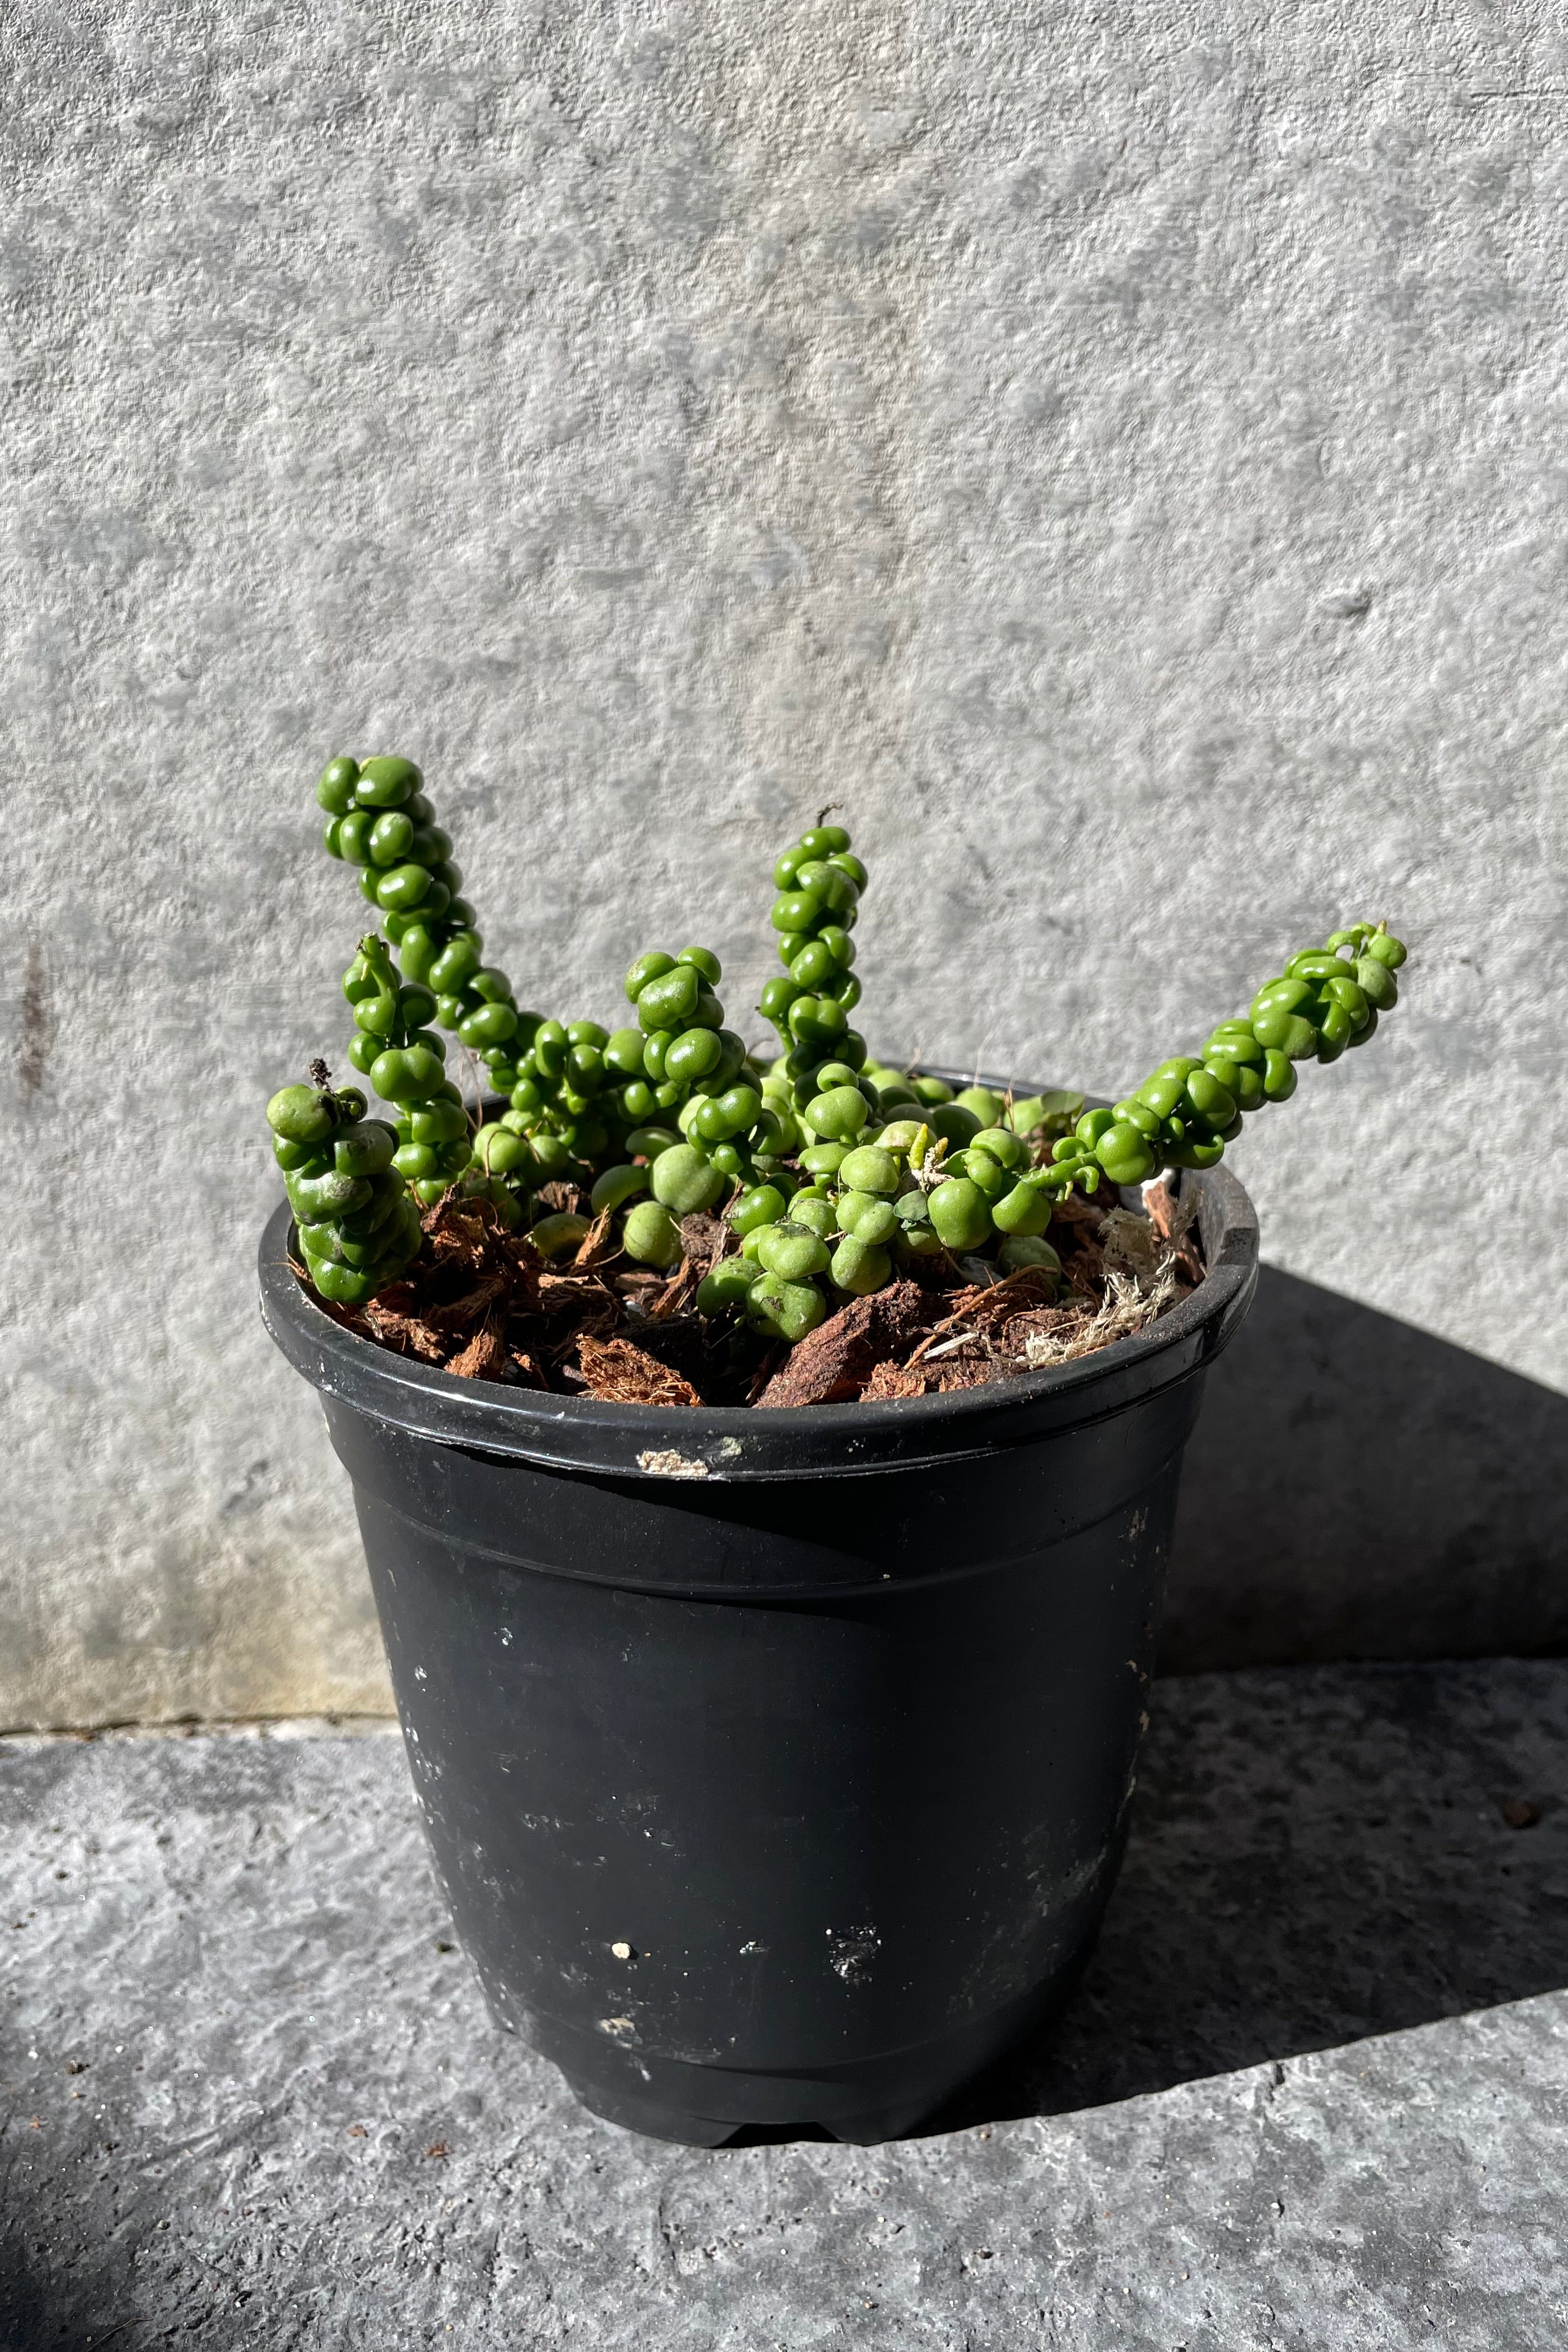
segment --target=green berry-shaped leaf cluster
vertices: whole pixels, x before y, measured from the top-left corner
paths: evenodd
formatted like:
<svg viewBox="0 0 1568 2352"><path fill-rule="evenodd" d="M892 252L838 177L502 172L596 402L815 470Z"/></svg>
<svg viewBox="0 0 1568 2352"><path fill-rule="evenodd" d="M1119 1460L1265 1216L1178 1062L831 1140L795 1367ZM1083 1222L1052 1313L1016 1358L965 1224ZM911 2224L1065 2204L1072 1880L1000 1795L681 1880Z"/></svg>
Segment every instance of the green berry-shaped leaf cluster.
<svg viewBox="0 0 1568 2352"><path fill-rule="evenodd" d="M323 840L329 854L358 867L363 898L394 920L387 935L395 941L415 926L422 927L434 942L442 942L472 920L472 909L458 896L462 876L450 859L451 841L434 823L434 810L423 793L421 772L412 761L382 755L361 762L342 754L331 760L317 784L317 803L328 814Z"/></svg>
<svg viewBox="0 0 1568 2352"><path fill-rule="evenodd" d="M1163 1168L1212 1168L1251 1110L1292 1094L1301 1061L1329 1062L1368 1039L1398 996L1394 974L1406 951L1383 927L1359 922L1295 957L1256 994L1246 1016L1219 1024L1198 1054L1173 1058L1111 1108L1085 1111L1081 1096L1062 1092L1018 1099L875 1061L848 1017L861 998L852 935L868 876L844 827L818 821L774 865L772 925L785 971L764 984L758 1005L783 1049L767 1067L725 1024L719 959L701 946L640 955L624 981L633 1019L612 1031L593 1019L566 1023L520 1009L507 975L484 962L484 943L416 767L401 758L331 761L318 784L329 852L354 865L385 933L363 940L342 983L355 1019L349 1059L395 1112L391 1123L365 1119L363 1097L319 1083L276 1095L268 1114L310 1274L323 1297L359 1304L405 1275L420 1244L419 1212L454 1190L484 1195L550 1259L574 1254L598 1218L631 1263L673 1270L688 1250L680 1222L699 1212L722 1213L736 1240L699 1286L697 1307L770 1339L799 1340L837 1306L910 1273L938 1281L1058 1267L1047 1228L1063 1193L1141 1184ZM445 1028L477 1062L481 1089L506 1101L476 1128L446 1066Z"/></svg>
<svg viewBox="0 0 1568 2352"><path fill-rule="evenodd" d="M684 1254L679 1221L687 1214L711 1210L781 1153L786 1140L781 1121L763 1104L757 1071L740 1035L724 1025L719 958L696 945L673 955L656 950L638 958L626 976L625 992L637 1021L609 1034L598 1029L594 1051L605 1070L609 1161L592 1181L591 1207L595 1215L624 1211L618 1229L623 1246L633 1260L658 1267L673 1267ZM514 1116L535 1117L533 1102L513 1096Z"/></svg>
<svg viewBox="0 0 1568 2352"><path fill-rule="evenodd" d="M773 909L791 977L766 983L760 1004L786 1048L763 1081L763 1094L805 1139L788 1167L731 1202L727 1214L742 1238L741 1259L720 1265L702 1285L698 1304L710 1314L738 1309L781 1336L797 1339L842 1298L872 1292L924 1261L993 1260L1001 1271L1058 1270L1058 1255L1047 1236L1056 1202L1069 1190L1139 1185L1165 1167L1213 1167L1248 1110L1293 1093L1299 1060L1330 1060L1372 1035L1379 1013L1397 1001L1394 972L1406 951L1381 928L1359 923L1298 956L1258 992L1246 1019L1220 1024L1199 1055L1173 1060L1114 1108L1084 1112L1082 1097L1063 1092L1016 1101L977 1085L956 1095L940 1081L869 1062L844 1012L859 995L845 950L866 875L842 828L819 826L784 853L773 877L783 893ZM839 1058L829 1059L828 1034L842 1041ZM827 991L808 999L802 982Z"/></svg>
<svg viewBox="0 0 1568 2352"><path fill-rule="evenodd" d="M740 1305L750 1319L786 1339L799 1339L839 1299L871 1293L923 1262L993 1250L1005 1272L1028 1265L1054 1271L1058 1255L1041 1237L1052 1213L1049 1195L1020 1181L1030 1164L1030 1143L1008 1122L1005 1104L984 1089L965 1090L972 1099L955 1098L942 1082L921 1079L927 1099L878 1065L858 1074L831 1064L817 1073L823 1084L800 1114L810 1141L796 1163L807 1181L782 1192L776 1183L736 1202L728 1213L742 1237L741 1260L722 1263L701 1286L698 1305L708 1313ZM963 1149L950 1150L950 1137L963 1138ZM1042 1098L1032 1098L1026 1114L1040 1109ZM747 1281L747 1261L759 1271Z"/></svg>
<svg viewBox="0 0 1568 2352"><path fill-rule="evenodd" d="M285 1185L308 1269L321 1296L335 1302L360 1305L405 1274L422 1241L419 1214L393 1163L398 1143L391 1126L365 1118L365 1097L356 1089L331 1090L325 1067L318 1063L312 1072L316 1084L287 1086L273 1096L266 1110L276 1160L285 1172Z"/></svg>
<svg viewBox="0 0 1568 2352"><path fill-rule="evenodd" d="M343 992L353 1010L355 1026L348 1049L349 1059L378 1095L397 1109L395 1170L422 1199L437 1199L468 1165L470 1131L458 1088L446 1077L444 1041L431 1027L437 1003L428 988L403 982L385 940L373 934L363 940L343 979Z"/></svg>
<svg viewBox="0 0 1568 2352"><path fill-rule="evenodd" d="M428 1007L420 1013L424 1046L442 1051L430 1024L451 1031L486 1069L490 1086L502 1092L518 1084L517 1056L540 1024L540 1016L520 1012L507 974L485 964L474 908L458 892L463 877L451 858L452 841L437 824L417 766L399 757L377 756L361 762L342 754L330 761L317 786L317 801L329 813L324 842L330 853L359 867L362 894L380 909L387 948L396 950L403 984L421 992ZM426 1140L422 1132L403 1144L404 1169L419 1197L428 1202L439 1198L468 1161L454 1164L458 1138ZM355 1005L360 1037L350 1046L350 1060L385 1099L406 1104L413 1096L389 1093L374 1075L376 1032L359 1017L357 989L364 977L352 967L344 990ZM406 1075L389 1064L385 1072L395 1084L407 1084Z"/></svg>
<svg viewBox="0 0 1568 2352"><path fill-rule="evenodd" d="M758 1008L777 1030L784 1051L784 1071L800 1100L818 1090L811 1082L823 1065L833 1062L858 1071L867 1060L866 1042L849 1024L848 1015L860 1000L860 984L852 969L856 952L852 936L868 873L850 849L850 835L844 827L818 823L781 856L773 873L778 895L770 917L785 973L770 980L763 989Z"/></svg>
<svg viewBox="0 0 1568 2352"><path fill-rule="evenodd" d="M1198 1054L1167 1060L1127 1098L1081 1118L1073 1135L1056 1145L1056 1181L1084 1183L1097 1167L1117 1186L1143 1182L1163 1167L1204 1169L1218 1163L1226 1145L1240 1134L1245 1115L1295 1093L1299 1062L1331 1063L1374 1034L1380 1013L1391 1010L1399 997L1394 975L1407 951L1384 928L1362 922L1335 932L1322 948L1301 950L1258 991L1246 1015L1219 1024Z"/></svg>

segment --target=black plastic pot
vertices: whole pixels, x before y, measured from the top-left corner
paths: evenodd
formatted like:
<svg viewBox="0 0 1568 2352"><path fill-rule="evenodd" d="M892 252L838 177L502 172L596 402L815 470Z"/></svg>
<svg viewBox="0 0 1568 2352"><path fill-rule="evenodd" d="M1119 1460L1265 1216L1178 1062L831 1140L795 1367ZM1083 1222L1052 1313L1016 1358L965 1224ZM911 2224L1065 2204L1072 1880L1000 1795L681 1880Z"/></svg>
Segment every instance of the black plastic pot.
<svg viewBox="0 0 1568 2352"><path fill-rule="evenodd" d="M1118 1864L1152 1654L1183 1446L1197 1413L1201 1373L1245 1315L1256 1282L1257 1223L1243 1191L1223 1169L1197 1178L1208 1278L1153 1329L1079 1361L993 1387L906 1402L780 1411L668 1410L569 1399L451 1378L362 1341L313 1307L287 1266L288 1211L270 1220L260 1252L263 1318L287 1357L320 1390L333 1445L351 1475L416 1786L457 1926L498 2019L554 2061L588 2107L647 2134L705 2146L812 2126L862 2143L911 2130L1039 2021L1068 1987L1093 1936Z"/></svg>

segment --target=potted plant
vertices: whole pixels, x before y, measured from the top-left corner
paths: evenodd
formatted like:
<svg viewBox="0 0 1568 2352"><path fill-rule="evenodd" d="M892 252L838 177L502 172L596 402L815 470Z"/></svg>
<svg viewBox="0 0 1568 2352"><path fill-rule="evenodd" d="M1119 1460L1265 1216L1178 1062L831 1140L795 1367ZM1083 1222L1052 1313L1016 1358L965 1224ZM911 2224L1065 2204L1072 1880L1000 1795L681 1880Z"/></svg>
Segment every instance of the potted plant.
<svg viewBox="0 0 1568 2352"><path fill-rule="evenodd" d="M587 2105L645 2132L706 2145L813 2127L863 2142L913 2129L1052 2009L1086 1953L1118 1865L1182 1458L1205 1368L1247 1311L1256 1279L1257 1223L1221 1159L1248 1114L1293 1093L1299 1068L1363 1045L1396 1000L1400 942L1363 922L1291 957L1241 1015L1109 1107L1019 1080L975 1080L873 1060L856 1024L855 916L868 877L843 828L821 821L778 860L772 918L782 968L759 999L781 1050L763 1055L725 1024L718 960L700 947L637 958L620 1027L526 1011L485 946L417 769L400 758L336 759L320 780L328 851L355 869L374 921L347 968L351 1064L389 1114L318 1064L267 1108L286 1193L261 1244L262 1311L278 1344L316 1387L354 1490L414 1778L457 1924L497 2017L557 2062Z"/></svg>

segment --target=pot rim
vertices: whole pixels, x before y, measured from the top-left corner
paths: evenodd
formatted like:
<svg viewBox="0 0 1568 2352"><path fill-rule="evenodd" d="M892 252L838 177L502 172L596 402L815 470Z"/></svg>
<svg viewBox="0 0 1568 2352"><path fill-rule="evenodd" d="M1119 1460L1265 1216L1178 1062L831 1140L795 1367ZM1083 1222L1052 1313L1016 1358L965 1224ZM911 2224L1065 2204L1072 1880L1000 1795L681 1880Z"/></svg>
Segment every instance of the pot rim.
<svg viewBox="0 0 1568 2352"><path fill-rule="evenodd" d="M552 1394L460 1378L381 1348L339 1324L309 1297L288 1263L292 1220L285 1199L267 1222L258 1254L261 1320L286 1357L324 1396L412 1435L480 1454L524 1460L539 1467L668 1483L851 1475L983 1455L1131 1410L1151 1394L1194 1375L1227 1343L1249 1307L1257 1285L1259 1225L1242 1184L1222 1165L1206 1171L1184 1171L1180 1187L1196 1186L1207 1273L1191 1295L1153 1325L1086 1357L989 1385L916 1398L760 1410L747 1405L673 1408ZM971 1081L1022 1094L1042 1089L983 1075Z"/></svg>

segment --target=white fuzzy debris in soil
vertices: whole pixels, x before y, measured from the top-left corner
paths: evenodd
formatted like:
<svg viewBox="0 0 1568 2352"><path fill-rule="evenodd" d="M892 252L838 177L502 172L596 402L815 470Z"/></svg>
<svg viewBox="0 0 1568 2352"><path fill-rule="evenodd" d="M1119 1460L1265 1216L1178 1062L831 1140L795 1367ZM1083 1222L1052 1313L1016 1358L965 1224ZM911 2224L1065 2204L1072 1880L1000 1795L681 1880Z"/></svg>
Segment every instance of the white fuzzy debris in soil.
<svg viewBox="0 0 1568 2352"><path fill-rule="evenodd" d="M1176 1247L1160 1236L1148 1218L1119 1207L1110 1210L1099 1229L1104 1267L1105 1297L1092 1319L1068 1332L1035 1331L1025 1336L1024 1358L1031 1370L1076 1360L1148 1327L1176 1301L1178 1280Z"/></svg>

